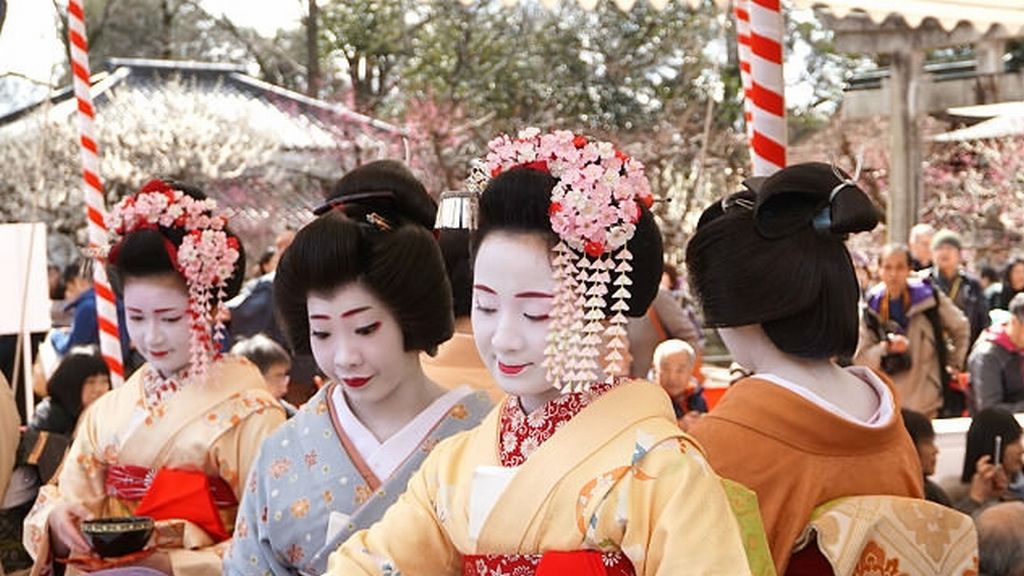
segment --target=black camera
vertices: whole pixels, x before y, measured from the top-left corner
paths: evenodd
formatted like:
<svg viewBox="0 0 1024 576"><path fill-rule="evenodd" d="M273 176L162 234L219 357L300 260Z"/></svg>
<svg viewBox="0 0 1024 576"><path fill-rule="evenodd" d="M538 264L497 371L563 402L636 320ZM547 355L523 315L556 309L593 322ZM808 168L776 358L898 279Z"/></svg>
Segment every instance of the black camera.
<svg viewBox="0 0 1024 576"><path fill-rule="evenodd" d="M881 367L884 372L889 375L894 375L910 369L912 365L911 357L909 353L891 353L881 357Z"/></svg>

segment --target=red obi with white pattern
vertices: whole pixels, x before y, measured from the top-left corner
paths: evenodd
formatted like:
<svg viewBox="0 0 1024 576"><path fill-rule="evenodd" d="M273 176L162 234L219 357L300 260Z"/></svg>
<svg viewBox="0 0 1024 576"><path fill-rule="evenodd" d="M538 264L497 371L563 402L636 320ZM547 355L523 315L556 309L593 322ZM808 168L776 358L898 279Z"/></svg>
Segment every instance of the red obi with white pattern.
<svg viewBox="0 0 1024 576"><path fill-rule="evenodd" d="M479 555L467 555L463 557L462 576L635 576L633 565L622 552L603 552L588 550L563 552L550 551L543 554Z"/></svg>
<svg viewBox="0 0 1024 576"><path fill-rule="evenodd" d="M128 500L141 500L149 491L156 473L147 467L124 465L115 465L107 468L105 479L105 491L108 496ZM230 485L223 479L218 476L208 476L209 490L214 503L219 508L231 508L237 506L238 502Z"/></svg>

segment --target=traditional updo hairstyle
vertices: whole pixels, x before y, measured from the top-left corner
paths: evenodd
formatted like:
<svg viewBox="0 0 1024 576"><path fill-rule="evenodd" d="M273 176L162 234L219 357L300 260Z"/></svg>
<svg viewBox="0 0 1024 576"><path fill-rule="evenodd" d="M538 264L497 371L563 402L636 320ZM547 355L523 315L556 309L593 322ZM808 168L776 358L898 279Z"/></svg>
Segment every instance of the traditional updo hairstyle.
<svg viewBox="0 0 1024 576"><path fill-rule="evenodd" d="M836 168L822 162L792 165L767 178L746 183L748 188L706 208L685 253L691 287L702 304L708 326L729 327L760 324L771 341L783 352L813 359L852 355L857 345L859 288L851 258L844 244L846 234L874 229L878 222L878 212L864 192Z"/></svg>
<svg viewBox="0 0 1024 576"><path fill-rule="evenodd" d="M431 231L435 219L436 205L423 186L402 163L388 160L370 162L354 170L341 179L328 196L326 203L315 211L320 216L300 230L281 258L274 281L275 307L294 353L310 353L307 298L310 293L326 293L352 282L360 282L385 304L401 326L406 351L417 350L435 354L437 346L450 338L454 331L451 291L440 251Z"/></svg>
<svg viewBox="0 0 1024 576"><path fill-rule="evenodd" d="M127 279L151 277L174 273L180 278L184 287L185 280L176 262L172 261L172 252L176 253L181 246L187 231L179 227L156 226L152 228L141 228L127 233L122 240L111 249L108 258L108 272L113 287L120 297L123 293L124 284ZM226 285L223 300L227 300L238 294L244 280L245 272L245 252L242 243L238 241L239 256L235 263L232 274ZM164 184L197 200L205 200L208 196L197 187L166 179ZM215 311L220 300L214 291L212 307ZM227 236L237 238L231 231L225 228Z"/></svg>
<svg viewBox="0 0 1024 576"><path fill-rule="evenodd" d="M496 231L517 234L536 234L544 239L549 248L553 248L560 240L552 228L549 212L552 190L559 181L548 173L528 167L516 167L503 172L489 182L481 196L478 226L473 240L474 260L476 251L488 235ZM630 262L633 270L630 274L631 281L628 316L639 317L644 315L658 291L663 268L663 247L661 234L652 214L644 205L638 204L641 211L634 236L625 244L634 257Z"/></svg>

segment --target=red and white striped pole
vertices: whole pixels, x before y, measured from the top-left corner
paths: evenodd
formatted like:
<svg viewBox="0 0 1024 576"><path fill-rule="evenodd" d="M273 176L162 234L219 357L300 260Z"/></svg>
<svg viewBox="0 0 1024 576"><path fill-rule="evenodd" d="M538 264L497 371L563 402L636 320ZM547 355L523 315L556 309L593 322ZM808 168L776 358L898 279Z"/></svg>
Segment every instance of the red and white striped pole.
<svg viewBox="0 0 1024 576"><path fill-rule="evenodd" d="M103 186L100 176L100 160L94 125L95 114L90 91L90 76L85 16L82 0L70 0L68 7L70 52L74 91L77 102L83 184L88 224L89 248L94 249L107 244L107 230L104 219L106 213ZM110 368L112 384L116 387L123 383L124 376L115 300L103 263L97 260L93 269L94 284L101 353Z"/></svg>
<svg viewBox="0 0 1024 576"><path fill-rule="evenodd" d="M752 140L753 134L753 115L752 111L753 103L751 72L750 27L749 4L748 0L734 0L734 12L736 20L736 32L741 81L743 92L744 119L748 140Z"/></svg>
<svg viewBox="0 0 1024 576"><path fill-rule="evenodd" d="M751 80L753 124L752 143L754 176L768 175L786 166L786 119L784 93L783 60L783 45L784 21L779 0L748 0L750 23Z"/></svg>

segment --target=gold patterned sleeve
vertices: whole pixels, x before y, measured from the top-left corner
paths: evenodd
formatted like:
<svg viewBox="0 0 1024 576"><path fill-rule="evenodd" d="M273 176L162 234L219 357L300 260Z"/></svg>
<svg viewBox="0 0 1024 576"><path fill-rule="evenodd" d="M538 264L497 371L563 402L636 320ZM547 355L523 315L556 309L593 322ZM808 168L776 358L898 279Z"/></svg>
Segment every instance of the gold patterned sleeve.
<svg viewBox="0 0 1024 576"><path fill-rule="evenodd" d="M256 459L262 442L285 421L284 409L267 394L253 394L234 404L240 407L231 409L223 420L233 423L222 432L211 448L211 456L220 476L230 484L237 498L241 499L244 488L243 484L248 476L249 471Z"/></svg>
<svg viewBox="0 0 1024 576"><path fill-rule="evenodd" d="M46 485L41 488L34 505L24 522L23 544L38 566L50 564L49 515L60 502L74 502L84 506L97 516L105 514L104 505L105 499L104 480L106 468L113 455L104 453L98 446L95 419L97 412L95 404L83 414L81 424L57 477L57 484Z"/></svg>
<svg viewBox="0 0 1024 576"><path fill-rule="evenodd" d="M639 576L663 576L689 574L741 576L751 574L739 527L720 479L712 470L701 451L688 441L671 439L660 443L634 461L629 473L618 482L606 504L597 511L597 522L607 533L621 533L621 549L632 562Z"/></svg>
<svg viewBox="0 0 1024 576"><path fill-rule="evenodd" d="M218 473L230 486L240 500L249 469L256 458L261 444L285 419L283 410L275 401L265 401L260 394L250 398L244 396L240 400L225 406L222 421L227 424L211 448L211 458L218 469ZM230 540L211 545L204 533L197 533L194 539L187 538L187 533L182 547L168 549L167 554L175 576L200 576L222 572L222 559L230 544ZM230 523L229 529L233 529L235 519L233 511Z"/></svg>

